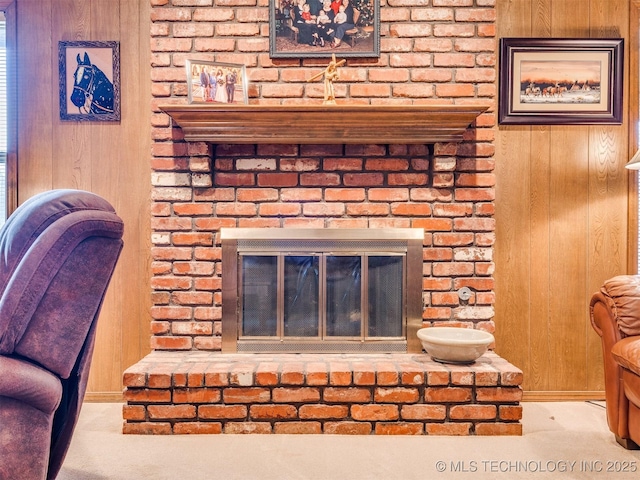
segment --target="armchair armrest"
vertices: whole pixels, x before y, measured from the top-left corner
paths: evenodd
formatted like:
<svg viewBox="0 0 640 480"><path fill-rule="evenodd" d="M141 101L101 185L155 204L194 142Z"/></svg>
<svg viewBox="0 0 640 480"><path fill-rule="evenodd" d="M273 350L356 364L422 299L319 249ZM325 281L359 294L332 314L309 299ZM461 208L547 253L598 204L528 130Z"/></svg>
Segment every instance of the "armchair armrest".
<svg viewBox="0 0 640 480"><path fill-rule="evenodd" d="M30 405L46 414L52 414L59 406L62 396L62 384L57 377L44 369L24 360L6 356L0 356L0 397L7 397Z"/></svg>
<svg viewBox="0 0 640 480"><path fill-rule="evenodd" d="M45 479L50 456L51 438L51 430L55 411L60 403L62 396L62 385L56 376L36 365L20 358L0 355L0 477L10 479Z"/></svg>

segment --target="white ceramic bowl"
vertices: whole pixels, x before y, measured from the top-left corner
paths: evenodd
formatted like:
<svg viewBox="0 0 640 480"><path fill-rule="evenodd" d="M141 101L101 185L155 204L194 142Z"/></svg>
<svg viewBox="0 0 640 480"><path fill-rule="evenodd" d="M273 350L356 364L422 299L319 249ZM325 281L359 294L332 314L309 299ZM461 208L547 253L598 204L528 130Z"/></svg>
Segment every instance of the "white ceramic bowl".
<svg viewBox="0 0 640 480"><path fill-rule="evenodd" d="M472 363L485 353L487 349L495 340L493 335L482 330L454 327L432 327L419 329L416 334L420 340L425 351L431 356L433 360L445 363L456 363L465 364Z"/></svg>

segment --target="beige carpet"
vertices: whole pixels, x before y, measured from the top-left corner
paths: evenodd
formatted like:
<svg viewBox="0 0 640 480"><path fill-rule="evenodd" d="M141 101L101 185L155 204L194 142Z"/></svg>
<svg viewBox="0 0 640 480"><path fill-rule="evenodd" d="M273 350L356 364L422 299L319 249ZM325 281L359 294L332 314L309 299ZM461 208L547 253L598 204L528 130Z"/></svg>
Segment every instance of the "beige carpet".
<svg viewBox="0 0 640 480"><path fill-rule="evenodd" d="M568 479L640 479L640 452L627 451L618 445L608 430L602 402L553 402L549 403L524 403L523 437L494 437L316 436L266 435L133 436L121 434L121 404L85 403L79 423L59 480L224 479L249 479L377 480L442 478L447 479Z"/></svg>

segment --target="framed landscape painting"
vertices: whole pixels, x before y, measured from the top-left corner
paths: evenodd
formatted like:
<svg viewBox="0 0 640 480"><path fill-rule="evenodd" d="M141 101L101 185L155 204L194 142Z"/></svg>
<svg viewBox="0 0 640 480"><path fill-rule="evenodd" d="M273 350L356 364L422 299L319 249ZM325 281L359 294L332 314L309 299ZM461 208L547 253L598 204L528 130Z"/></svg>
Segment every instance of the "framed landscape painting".
<svg viewBox="0 0 640 480"><path fill-rule="evenodd" d="M538 38L502 38L500 49L499 124L618 124L622 123L623 87L623 39L560 39Z"/></svg>
<svg viewBox="0 0 640 480"><path fill-rule="evenodd" d="M380 57L379 0L269 0L270 5L269 20L270 54L271 58L297 58L330 57L334 54L342 58L351 57Z"/></svg>

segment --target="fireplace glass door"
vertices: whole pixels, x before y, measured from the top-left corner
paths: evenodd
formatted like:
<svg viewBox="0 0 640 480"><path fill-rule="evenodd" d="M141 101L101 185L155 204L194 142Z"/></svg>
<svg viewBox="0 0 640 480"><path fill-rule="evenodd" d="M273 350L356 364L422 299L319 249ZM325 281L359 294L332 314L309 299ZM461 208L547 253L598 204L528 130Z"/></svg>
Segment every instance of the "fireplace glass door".
<svg viewBox="0 0 640 480"><path fill-rule="evenodd" d="M283 320L282 337L289 338L295 337L312 338L319 338L321 330L319 324L320 314L319 310L320 304L319 281L319 257L314 255L283 256L284 265Z"/></svg>
<svg viewBox="0 0 640 480"><path fill-rule="evenodd" d="M403 311L405 258L404 254L338 253L320 252L309 254L240 254L240 264L241 306L239 324L239 340L269 340L277 342L322 342L343 341L402 340L404 333L404 316Z"/></svg>
<svg viewBox="0 0 640 480"><path fill-rule="evenodd" d="M325 284L326 290L326 316L325 331L326 337L340 337L357 338L361 336L363 331L362 324L363 317L362 298L362 259L358 256L348 256L329 256L325 258L326 280ZM401 277L396 280L401 281ZM393 321L398 319L388 319Z"/></svg>
<svg viewBox="0 0 640 480"><path fill-rule="evenodd" d="M309 352L324 353L369 352L416 352L422 349L415 333L421 327L422 283L422 250L424 235L422 229L267 229L223 228L221 232L222 258L222 352Z"/></svg>

